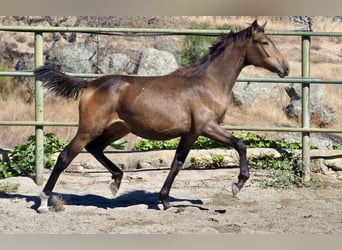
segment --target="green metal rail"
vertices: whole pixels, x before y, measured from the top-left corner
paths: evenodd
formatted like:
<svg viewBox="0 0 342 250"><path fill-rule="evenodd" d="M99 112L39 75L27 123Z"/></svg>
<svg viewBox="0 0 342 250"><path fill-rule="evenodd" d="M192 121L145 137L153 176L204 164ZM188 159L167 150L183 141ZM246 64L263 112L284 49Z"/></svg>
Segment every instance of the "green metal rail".
<svg viewBox="0 0 342 250"><path fill-rule="evenodd" d="M338 79L334 80L329 80L314 78L310 78L310 49L311 37L315 36L330 37L342 37L342 32L322 32L300 31L266 31L267 35L290 36L298 36L302 37L302 72L301 77L288 77L283 79L277 78L238 78L238 82L256 82L279 83L302 83L302 124L301 128L274 127L253 127L231 126L223 126L224 129L231 130L264 131L293 132L302 132L302 156L306 181L310 180L310 133L320 132L321 133L342 133L342 129L330 129L310 128L310 114L309 110L310 84L341 84L342 80ZM64 32L93 33L101 35L116 35L139 36L164 35L168 36L173 35L197 35L216 36L225 33L230 32L230 30L211 30L189 29L158 29L136 28L105 28L83 27L49 27L41 26L37 27L19 26L0 26L0 31L13 32L30 32L35 34L35 67L43 66L43 33L54 32ZM43 130L44 126L78 126L77 122L48 122L43 120L43 90L40 81L35 81L35 121L0 121L0 126L35 126L36 140L36 176L35 180L38 185L42 185L43 181L43 172L44 168L43 163ZM13 76L34 77L33 72L29 71L7 71L5 72L0 72L0 76ZM70 76L76 77L93 78L101 76L96 74L79 74L73 73Z"/></svg>
<svg viewBox="0 0 342 250"><path fill-rule="evenodd" d="M33 32L48 33L52 32L89 33L97 33L107 35L110 33L113 35L121 34L130 34L134 35L143 34L153 34L176 35L212 35L214 36L230 32L230 30L221 30L213 29L209 30L197 29L180 29L142 28L119 28L97 27L63 27L31 26L0 26L0 31L19 32ZM336 37L342 37L342 32L320 32L297 30L288 31L266 31L265 33L269 35L290 36L313 36Z"/></svg>

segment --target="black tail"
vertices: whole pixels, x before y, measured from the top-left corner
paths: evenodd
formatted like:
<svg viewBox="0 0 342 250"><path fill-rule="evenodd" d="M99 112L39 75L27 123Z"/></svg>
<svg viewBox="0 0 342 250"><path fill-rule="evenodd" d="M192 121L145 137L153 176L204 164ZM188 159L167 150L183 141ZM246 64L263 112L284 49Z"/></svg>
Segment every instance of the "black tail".
<svg viewBox="0 0 342 250"><path fill-rule="evenodd" d="M51 65L46 65L38 68L34 72L36 79L42 81L44 87L58 95L68 98L72 98L76 99L79 96L80 92L88 86L88 81L71 77L59 71L55 66L50 64Z"/></svg>

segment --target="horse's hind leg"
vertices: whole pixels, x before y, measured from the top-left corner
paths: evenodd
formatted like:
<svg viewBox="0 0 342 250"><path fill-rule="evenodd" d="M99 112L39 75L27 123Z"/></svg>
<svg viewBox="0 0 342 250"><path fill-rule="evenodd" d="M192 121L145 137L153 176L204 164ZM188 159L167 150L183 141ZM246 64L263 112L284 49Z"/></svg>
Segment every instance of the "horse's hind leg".
<svg viewBox="0 0 342 250"><path fill-rule="evenodd" d="M110 184L110 189L114 196L115 196L118 191L120 187L121 181L123 174L122 170L120 169L104 155L103 151L107 145L114 141L119 139L128 134L129 132L124 125L120 122L116 122L106 129L101 135L91 142L86 146L86 150L90 153L112 174L112 178L114 182Z"/></svg>
<svg viewBox="0 0 342 250"><path fill-rule="evenodd" d="M77 134L73 140L69 144L59 155L57 161L47 182L44 187L40 197L41 201L40 207L38 208L38 212L41 213L48 212L48 199L61 173L67 168L70 163L76 156L84 147L88 142L87 138L78 134Z"/></svg>

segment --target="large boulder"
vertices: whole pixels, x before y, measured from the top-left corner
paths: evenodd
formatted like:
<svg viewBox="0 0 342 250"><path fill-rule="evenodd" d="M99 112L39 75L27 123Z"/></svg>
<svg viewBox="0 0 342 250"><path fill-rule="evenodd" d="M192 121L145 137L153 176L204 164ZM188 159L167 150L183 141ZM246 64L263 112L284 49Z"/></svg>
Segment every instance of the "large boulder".
<svg viewBox="0 0 342 250"><path fill-rule="evenodd" d="M258 103L263 100L266 99L275 99L275 100L280 98L280 94L278 85L277 84L269 83L251 82L247 83L243 82L237 82L234 87L232 91L232 97L235 104L239 106L251 106Z"/></svg>
<svg viewBox="0 0 342 250"><path fill-rule="evenodd" d="M131 60L129 56L121 53L113 53L115 54L106 55L103 60L102 62L97 65L98 70L103 74L126 74L131 71L132 66L134 69L134 65L132 65Z"/></svg>
<svg viewBox="0 0 342 250"><path fill-rule="evenodd" d="M49 51L46 57L46 61L54 64L59 66L61 70L66 72L89 73L93 73L93 67L96 63L96 57L97 49L93 45L84 43L70 43L68 44L64 44L58 45L50 50Z"/></svg>
<svg viewBox="0 0 342 250"><path fill-rule="evenodd" d="M178 68L178 65L175 58L171 53L166 51L162 51L152 48L148 48L144 50L143 51L140 60L138 69L137 74L143 76L149 76L164 75L172 72Z"/></svg>
<svg viewBox="0 0 342 250"><path fill-rule="evenodd" d="M321 127L325 127L331 124L337 122L333 114L336 112L336 106L331 102L324 102L323 98L325 90L325 86L322 84L312 84L310 87L310 104L309 104L311 119L313 122ZM289 118L298 119L296 120L301 121L302 109L302 89L301 84L290 84L285 87L286 92L291 100L289 104L284 108L285 112Z"/></svg>

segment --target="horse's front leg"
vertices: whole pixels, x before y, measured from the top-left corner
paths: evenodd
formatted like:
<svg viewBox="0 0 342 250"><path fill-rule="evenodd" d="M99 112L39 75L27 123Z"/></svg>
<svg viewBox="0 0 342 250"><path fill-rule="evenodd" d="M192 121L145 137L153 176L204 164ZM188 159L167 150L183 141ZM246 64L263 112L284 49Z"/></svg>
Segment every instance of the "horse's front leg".
<svg viewBox="0 0 342 250"><path fill-rule="evenodd" d="M246 148L243 142L239 139L231 134L227 132L219 126L219 124L213 122L209 124L208 125L204 131L203 135L209 138L219 142L227 144L233 146L235 150L237 150L238 153L240 158L240 172L238 178L238 182L232 184L232 190L233 196L236 196L250 176L248 167L247 162L246 152Z"/></svg>
<svg viewBox="0 0 342 250"><path fill-rule="evenodd" d="M169 202L168 199L170 190L174 180L176 176L179 172L182 167L187 156L193 144L196 140L197 139L197 135L189 135L181 138L180 142L176 151L176 152L175 156L171 165L171 168L169 173L159 194L159 200L163 205L164 210L165 210L171 207Z"/></svg>
<svg viewBox="0 0 342 250"><path fill-rule="evenodd" d="M183 165L184 161L179 160L179 157L176 152L176 154L173 161L171 165L171 168L169 173L159 194L159 203L160 201L163 205L163 209L165 210L171 207L169 202L168 199L170 190L174 180L176 176L179 172Z"/></svg>

